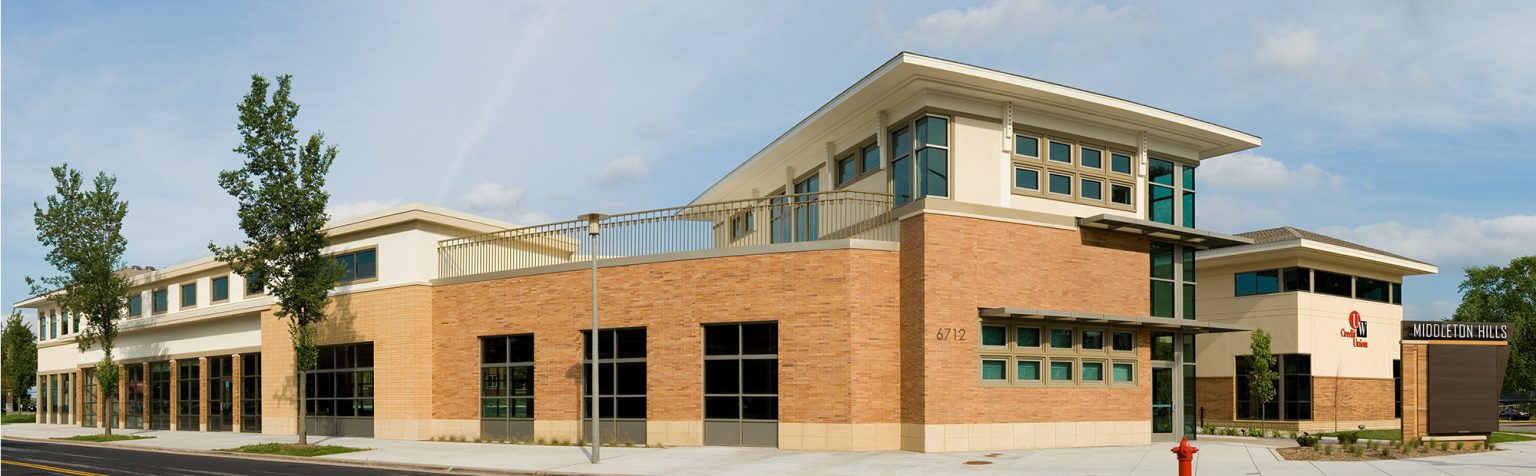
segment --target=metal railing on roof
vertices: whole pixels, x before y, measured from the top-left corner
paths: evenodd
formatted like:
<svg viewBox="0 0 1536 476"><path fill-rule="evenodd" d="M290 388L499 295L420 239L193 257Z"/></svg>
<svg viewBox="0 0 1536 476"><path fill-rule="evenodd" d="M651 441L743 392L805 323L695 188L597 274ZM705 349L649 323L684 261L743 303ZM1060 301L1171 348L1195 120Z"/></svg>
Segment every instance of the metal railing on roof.
<svg viewBox="0 0 1536 476"><path fill-rule="evenodd" d="M612 215L600 221L599 259L640 256L811 241L846 239L897 241L899 233L892 212L892 195L850 191L835 191L785 195L685 206ZM591 241L585 220L572 220L439 241L438 252L438 277L447 278L587 261L591 253Z"/></svg>

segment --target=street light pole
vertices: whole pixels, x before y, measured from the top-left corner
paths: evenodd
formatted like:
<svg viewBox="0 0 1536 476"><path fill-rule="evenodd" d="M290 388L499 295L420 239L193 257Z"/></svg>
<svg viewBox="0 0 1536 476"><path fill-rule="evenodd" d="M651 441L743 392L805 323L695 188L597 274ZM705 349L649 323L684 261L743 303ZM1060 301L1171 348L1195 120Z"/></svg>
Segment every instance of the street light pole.
<svg viewBox="0 0 1536 476"><path fill-rule="evenodd" d="M595 464L600 463L600 381L598 360L600 347L597 267L596 260L600 228L599 222L608 216L597 213L581 215L580 219L586 220L589 235L591 271L592 318L590 344L590 366L591 404L587 407L591 423L591 463Z"/></svg>

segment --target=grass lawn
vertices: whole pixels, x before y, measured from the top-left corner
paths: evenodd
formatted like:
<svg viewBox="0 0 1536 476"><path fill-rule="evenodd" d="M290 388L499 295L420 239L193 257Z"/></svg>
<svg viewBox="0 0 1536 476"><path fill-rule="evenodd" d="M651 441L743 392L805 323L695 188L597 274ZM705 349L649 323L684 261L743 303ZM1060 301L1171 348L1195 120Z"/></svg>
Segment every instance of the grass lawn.
<svg viewBox="0 0 1536 476"><path fill-rule="evenodd" d="M365 448L356 448L326 445L303 445L272 443L266 444L248 445L237 448L217 450L219 451L294 456L310 457L369 450Z"/></svg>
<svg viewBox="0 0 1536 476"><path fill-rule="evenodd" d="M0 420L0 424L25 423L32 423L36 421L35 413L7 413Z"/></svg>
<svg viewBox="0 0 1536 476"><path fill-rule="evenodd" d="M95 435L81 435L69 437L53 438L59 440L83 441L90 442L109 442L155 438L151 436L139 436L116 434L108 436L97 434Z"/></svg>
<svg viewBox="0 0 1536 476"><path fill-rule="evenodd" d="M1392 429L1376 429L1372 430L1355 430L1361 439L1400 441L1401 435L1400 430ZM1536 435L1505 432L1494 432L1490 438L1490 441L1495 444L1508 442L1529 441L1536 440ZM1338 436L1338 433L1323 433L1318 436Z"/></svg>

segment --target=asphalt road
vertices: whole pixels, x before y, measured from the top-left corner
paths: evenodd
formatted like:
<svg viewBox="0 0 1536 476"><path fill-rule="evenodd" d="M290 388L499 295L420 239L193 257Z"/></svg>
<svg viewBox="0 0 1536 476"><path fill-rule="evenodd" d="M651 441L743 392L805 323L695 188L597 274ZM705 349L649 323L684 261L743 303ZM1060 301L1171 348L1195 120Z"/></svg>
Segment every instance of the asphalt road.
<svg viewBox="0 0 1536 476"><path fill-rule="evenodd" d="M78 476L117 475L169 476L176 475L200 476L235 475L320 475L409 476L442 474L434 473L305 463L177 454L76 445L71 445L6 439L0 441L0 470L5 476L44 475L56 476L62 474Z"/></svg>
<svg viewBox="0 0 1536 476"><path fill-rule="evenodd" d="M1536 433L1536 421L1500 421L1500 431L1530 433Z"/></svg>

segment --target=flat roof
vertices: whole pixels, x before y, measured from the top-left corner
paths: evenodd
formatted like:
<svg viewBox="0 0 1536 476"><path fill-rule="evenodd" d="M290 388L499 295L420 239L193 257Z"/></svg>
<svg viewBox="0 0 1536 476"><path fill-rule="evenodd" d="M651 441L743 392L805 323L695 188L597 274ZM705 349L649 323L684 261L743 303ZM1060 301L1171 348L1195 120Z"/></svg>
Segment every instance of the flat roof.
<svg viewBox="0 0 1536 476"><path fill-rule="evenodd" d="M1278 227L1241 233L1235 235L1252 240L1252 244L1215 250L1202 251L1196 255L1197 261L1221 261L1252 257L1256 259L1263 255L1271 255L1285 253L1309 253L1321 256L1343 258L1379 267L1388 268L1406 275L1431 274L1439 273L1436 265L1352 242L1289 226Z"/></svg>
<svg viewBox="0 0 1536 476"><path fill-rule="evenodd" d="M1079 226L1140 235L1165 240L1174 241L1204 249L1238 246L1254 243L1252 239L1240 236L1229 235L1217 232L1160 223L1148 220L1117 215L1101 214L1077 220Z"/></svg>

